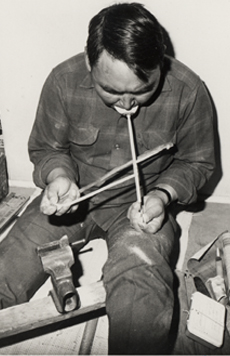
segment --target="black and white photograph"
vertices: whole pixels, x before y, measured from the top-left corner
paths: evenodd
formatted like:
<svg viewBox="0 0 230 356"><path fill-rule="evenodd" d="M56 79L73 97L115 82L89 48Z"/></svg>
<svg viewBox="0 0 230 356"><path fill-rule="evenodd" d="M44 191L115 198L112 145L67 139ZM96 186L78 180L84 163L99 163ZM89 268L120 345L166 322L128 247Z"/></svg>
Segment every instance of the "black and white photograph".
<svg viewBox="0 0 230 356"><path fill-rule="evenodd" d="M230 0L0 0L0 279L0 355L230 355L230 100L229 95L230 71L228 62L230 55Z"/></svg>

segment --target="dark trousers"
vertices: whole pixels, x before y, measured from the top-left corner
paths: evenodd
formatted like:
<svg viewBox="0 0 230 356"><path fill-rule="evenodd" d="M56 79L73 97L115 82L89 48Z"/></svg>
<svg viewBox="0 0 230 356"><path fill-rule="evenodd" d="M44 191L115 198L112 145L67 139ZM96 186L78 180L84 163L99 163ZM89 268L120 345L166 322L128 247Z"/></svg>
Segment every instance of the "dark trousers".
<svg viewBox="0 0 230 356"><path fill-rule="evenodd" d="M10 306L28 301L45 281L47 276L44 272L39 258L36 251L36 247L48 242L60 239L64 235L68 235L70 243L85 238L89 240L101 237L105 238L108 246L108 258L103 269L103 279L107 294L106 307L109 320L109 354L166 354L168 346L167 340L171 324L174 303L173 290L173 274L171 266L171 256L175 242L176 230L175 222L167 218L161 230L155 234L148 234L135 231L131 226L124 212L106 232L97 226L90 214L86 215L82 205L75 214L67 214L61 217L49 217L41 214L39 209L40 196L32 202L7 236L0 245L0 304L2 309Z"/></svg>

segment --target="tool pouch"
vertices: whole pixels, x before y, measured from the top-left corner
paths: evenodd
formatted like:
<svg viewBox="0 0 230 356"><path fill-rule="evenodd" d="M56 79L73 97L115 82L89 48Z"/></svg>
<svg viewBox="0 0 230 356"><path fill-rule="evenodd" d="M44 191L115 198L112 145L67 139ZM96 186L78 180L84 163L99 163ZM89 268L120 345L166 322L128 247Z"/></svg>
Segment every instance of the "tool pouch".
<svg viewBox="0 0 230 356"><path fill-rule="evenodd" d="M211 242L202 248L189 259L187 263L187 267L186 271L176 271L177 288L175 294L177 296L176 305L177 305L172 324L177 325L177 330L172 339L172 345L174 343L172 354L182 354L186 355L190 354L226 354L226 350L230 350L230 317L229 294L229 286L228 273L229 265L228 258L230 258L226 252L226 242L230 241L230 234L226 231L222 233ZM190 307L193 294L197 291L217 301L221 299L227 310L225 324L226 325L223 345L219 348L214 349L209 346L188 338L187 325L190 313ZM217 247L220 251L220 255L223 264L224 286L223 295L218 294L218 289L213 291L213 285L209 281L215 281L217 275L216 262L216 253ZM225 298L224 303L223 302L223 297ZM172 325L172 329L176 327Z"/></svg>

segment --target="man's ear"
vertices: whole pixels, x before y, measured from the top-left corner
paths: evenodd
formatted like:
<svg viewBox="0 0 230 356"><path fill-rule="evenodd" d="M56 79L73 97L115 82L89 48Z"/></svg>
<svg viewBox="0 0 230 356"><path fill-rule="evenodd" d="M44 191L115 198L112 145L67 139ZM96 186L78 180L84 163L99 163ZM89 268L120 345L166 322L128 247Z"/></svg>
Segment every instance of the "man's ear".
<svg viewBox="0 0 230 356"><path fill-rule="evenodd" d="M89 72L91 72L91 68L89 60L87 51L87 47L85 47L84 53L86 66Z"/></svg>

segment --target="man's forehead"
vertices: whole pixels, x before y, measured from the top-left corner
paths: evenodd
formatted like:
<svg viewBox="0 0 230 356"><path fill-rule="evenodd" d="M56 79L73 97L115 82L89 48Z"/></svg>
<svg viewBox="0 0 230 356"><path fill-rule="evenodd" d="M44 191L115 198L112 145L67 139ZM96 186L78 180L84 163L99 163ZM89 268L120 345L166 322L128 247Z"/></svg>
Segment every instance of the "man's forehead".
<svg viewBox="0 0 230 356"><path fill-rule="evenodd" d="M158 81L160 73L160 66L149 72L148 82L142 81L126 63L122 61L116 59L111 56L106 52L103 52L99 59L97 63L93 68L92 73L94 81L105 89L112 89L116 88L117 90L122 92L125 89L129 89L129 91L138 91L151 89L155 82Z"/></svg>

